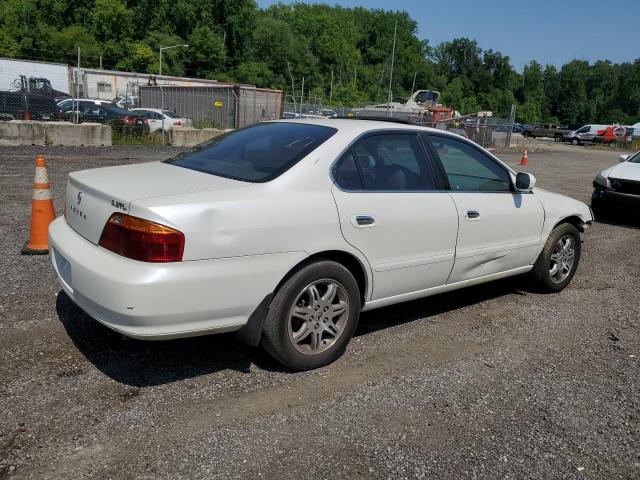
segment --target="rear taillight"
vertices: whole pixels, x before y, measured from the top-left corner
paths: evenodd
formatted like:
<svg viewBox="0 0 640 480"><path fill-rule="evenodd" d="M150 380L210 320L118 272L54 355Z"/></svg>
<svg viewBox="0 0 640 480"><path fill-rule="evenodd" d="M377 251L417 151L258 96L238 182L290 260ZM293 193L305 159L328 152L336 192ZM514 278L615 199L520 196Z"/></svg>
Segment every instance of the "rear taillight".
<svg viewBox="0 0 640 480"><path fill-rule="evenodd" d="M99 241L99 245L110 251L131 259L148 262L178 262L182 260L185 240L183 233L172 228L132 216L118 213L114 213L108 220L103 230Z"/></svg>
<svg viewBox="0 0 640 480"><path fill-rule="evenodd" d="M182 122L180 121L176 121L172 124L175 126L182 126Z"/></svg>
<svg viewBox="0 0 640 480"><path fill-rule="evenodd" d="M133 124L134 122L134 121L133 117L129 116L125 116L121 118L122 122L122 123L126 125Z"/></svg>

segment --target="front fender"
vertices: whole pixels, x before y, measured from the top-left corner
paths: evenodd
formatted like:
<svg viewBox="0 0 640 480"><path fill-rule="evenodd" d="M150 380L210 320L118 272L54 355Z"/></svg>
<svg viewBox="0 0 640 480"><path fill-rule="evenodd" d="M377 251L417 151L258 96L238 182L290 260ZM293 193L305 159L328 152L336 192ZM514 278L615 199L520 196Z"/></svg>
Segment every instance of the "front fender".
<svg viewBox="0 0 640 480"><path fill-rule="evenodd" d="M580 230L584 231L593 220L593 215L591 209L585 203L567 196L547 191L543 189L536 188L534 192L542 204L545 212L545 218L541 238L541 245L544 245L549 235L555 226L566 219L574 219L573 223L577 223Z"/></svg>

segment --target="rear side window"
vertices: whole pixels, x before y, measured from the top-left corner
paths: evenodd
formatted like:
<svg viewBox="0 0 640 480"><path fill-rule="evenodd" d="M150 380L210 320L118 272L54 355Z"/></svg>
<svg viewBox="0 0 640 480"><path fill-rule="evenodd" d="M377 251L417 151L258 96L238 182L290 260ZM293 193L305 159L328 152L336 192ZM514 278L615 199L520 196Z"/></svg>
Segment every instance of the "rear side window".
<svg viewBox="0 0 640 480"><path fill-rule="evenodd" d="M299 123L274 122L257 124L222 135L202 144L187 152L181 154L166 162L177 166L237 180L252 182L265 182L276 178L314 150L334 134L337 130L329 127Z"/></svg>
<svg viewBox="0 0 640 480"><path fill-rule="evenodd" d="M432 174L427 165L422 145L416 134L380 134L365 137L357 142L346 156L341 159L334 172L334 177L337 185L346 190L391 191L404 191L431 190L435 188Z"/></svg>

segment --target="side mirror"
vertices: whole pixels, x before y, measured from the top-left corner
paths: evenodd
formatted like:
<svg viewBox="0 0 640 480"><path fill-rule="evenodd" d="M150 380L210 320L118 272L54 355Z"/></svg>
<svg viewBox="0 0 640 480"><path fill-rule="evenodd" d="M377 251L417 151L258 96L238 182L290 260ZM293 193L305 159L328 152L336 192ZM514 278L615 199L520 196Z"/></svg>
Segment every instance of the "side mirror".
<svg viewBox="0 0 640 480"><path fill-rule="evenodd" d="M535 177L532 174L524 172L518 172L516 176L516 183L515 187L517 191L523 191L528 192L532 191L535 185L536 181Z"/></svg>
<svg viewBox="0 0 640 480"><path fill-rule="evenodd" d="M625 162L629 157L629 155L627 154L622 154L620 155L619 156L619 162Z"/></svg>

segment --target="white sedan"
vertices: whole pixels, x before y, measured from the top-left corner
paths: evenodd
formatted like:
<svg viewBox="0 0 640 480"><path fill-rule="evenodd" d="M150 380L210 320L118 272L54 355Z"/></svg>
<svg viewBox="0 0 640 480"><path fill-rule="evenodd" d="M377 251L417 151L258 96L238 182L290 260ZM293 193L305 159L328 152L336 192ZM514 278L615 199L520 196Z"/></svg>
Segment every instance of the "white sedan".
<svg viewBox="0 0 640 480"><path fill-rule="evenodd" d="M169 110L164 110L152 108L133 108L130 111L142 116L146 119L151 133L158 132L162 132L163 126L164 124L164 131L167 132L172 128L191 127L192 123L191 119L179 115Z"/></svg>
<svg viewBox="0 0 640 480"><path fill-rule="evenodd" d="M433 129L397 123L347 119L269 121L228 133L166 161L71 172L67 185L65 215L50 224L51 258L62 288L77 305L102 324L125 335L146 340L235 331L248 344L261 345L278 360L292 369L310 369L329 363L341 355L356 328L360 312L510 276L529 274L543 291L556 292L566 287L576 271L581 251L581 233L593 219L589 207L582 202L537 188L532 174L517 173L487 151L460 136Z"/></svg>
<svg viewBox="0 0 640 480"><path fill-rule="evenodd" d="M607 207L624 206L636 206L640 205L640 151L633 155L624 154L619 156L620 163L604 170L597 175L593 182L594 190L591 203L594 210L602 210Z"/></svg>

